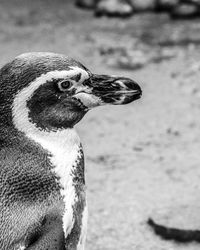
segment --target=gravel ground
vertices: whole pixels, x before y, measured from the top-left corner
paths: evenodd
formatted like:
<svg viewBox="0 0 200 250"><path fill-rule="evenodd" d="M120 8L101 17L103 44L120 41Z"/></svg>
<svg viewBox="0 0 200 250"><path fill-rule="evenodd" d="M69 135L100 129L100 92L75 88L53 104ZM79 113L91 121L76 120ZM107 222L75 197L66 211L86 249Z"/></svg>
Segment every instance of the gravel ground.
<svg viewBox="0 0 200 250"><path fill-rule="evenodd" d="M172 242L167 242L159 239L145 223L149 216L166 225L192 229L196 228L200 229L199 213L200 209L200 187L199 183L200 173L200 156L199 152L200 144L200 87L199 82L200 70L199 57L200 25L199 21L171 23L165 15L140 15L124 20L102 18L95 20L92 13L74 8L71 2L63 1L46 1L15 0L9 1L2 0L0 4L0 64L3 64L18 54L29 51L52 51L66 54L79 60L94 72L128 76L139 82L143 90L143 96L141 100L125 106L111 106L99 108L90 112L78 126L85 150L86 160L86 176L88 189L89 217L87 250L131 250L195 250L200 248L199 244L178 245ZM162 56L166 49L169 56ZM122 55L126 58L120 63ZM134 66L140 64L139 70Z"/></svg>

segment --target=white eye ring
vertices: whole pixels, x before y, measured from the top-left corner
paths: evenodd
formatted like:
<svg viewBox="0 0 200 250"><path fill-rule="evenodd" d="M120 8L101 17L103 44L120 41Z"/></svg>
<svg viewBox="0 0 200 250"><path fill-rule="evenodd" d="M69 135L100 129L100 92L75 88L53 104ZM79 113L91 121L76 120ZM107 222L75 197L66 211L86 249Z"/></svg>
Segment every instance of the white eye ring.
<svg viewBox="0 0 200 250"><path fill-rule="evenodd" d="M63 92L71 88L72 84L69 80L65 80L58 82L58 86L59 90Z"/></svg>

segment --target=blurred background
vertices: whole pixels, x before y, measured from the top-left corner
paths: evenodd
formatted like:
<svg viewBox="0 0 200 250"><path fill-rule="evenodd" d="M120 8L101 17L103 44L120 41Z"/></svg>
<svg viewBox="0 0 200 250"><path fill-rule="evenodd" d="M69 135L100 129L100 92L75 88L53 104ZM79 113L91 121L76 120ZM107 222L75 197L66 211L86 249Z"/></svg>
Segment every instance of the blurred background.
<svg viewBox="0 0 200 250"><path fill-rule="evenodd" d="M89 209L89 219L87 243L86 250L171 250L182 249L195 250L200 248L198 244L179 245L159 239L145 223L150 215L158 222L167 225L181 228L200 229L200 186L199 182L200 176L200 66L200 1L196 0L190 1L110 0L89 1L45 0L0 0L0 64L2 65L21 53L32 51L50 51L65 54L78 60L95 73L120 75L129 77L137 81L143 89L142 99L126 106L104 107L91 111L77 127L85 149L86 161L86 173Z"/></svg>

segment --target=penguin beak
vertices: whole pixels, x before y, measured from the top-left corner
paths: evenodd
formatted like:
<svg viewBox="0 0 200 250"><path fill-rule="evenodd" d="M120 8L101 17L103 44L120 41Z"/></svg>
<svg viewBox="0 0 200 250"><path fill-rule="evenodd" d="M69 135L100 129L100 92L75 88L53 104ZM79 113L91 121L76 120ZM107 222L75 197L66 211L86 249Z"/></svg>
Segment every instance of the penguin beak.
<svg viewBox="0 0 200 250"><path fill-rule="evenodd" d="M77 98L89 109L94 107L107 104L118 105L127 104L132 102L140 98L142 94L142 91L139 85L134 81L128 78L122 77L116 77L105 75L99 75L93 74L90 78L83 83L85 87L84 91L78 93L74 96Z"/></svg>
<svg viewBox="0 0 200 250"><path fill-rule="evenodd" d="M120 77L115 77L104 75L93 75L92 78L92 88L93 86L92 92L94 95L99 97L104 103L117 105L120 104L126 104L138 99L141 97L142 91L139 85L134 81L128 78Z"/></svg>

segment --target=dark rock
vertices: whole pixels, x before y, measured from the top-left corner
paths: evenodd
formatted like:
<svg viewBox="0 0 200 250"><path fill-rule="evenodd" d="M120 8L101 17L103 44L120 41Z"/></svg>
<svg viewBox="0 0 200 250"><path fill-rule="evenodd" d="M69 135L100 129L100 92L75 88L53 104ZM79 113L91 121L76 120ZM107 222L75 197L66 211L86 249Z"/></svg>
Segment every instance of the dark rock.
<svg viewBox="0 0 200 250"><path fill-rule="evenodd" d="M98 1L99 0L76 0L76 6L80 7L81 8L94 9Z"/></svg>
<svg viewBox="0 0 200 250"><path fill-rule="evenodd" d="M125 17L129 16L133 14L133 8L129 2L128 0L100 0L97 5L95 11L95 15L98 16L102 16L104 15L112 17L116 16L121 17Z"/></svg>
<svg viewBox="0 0 200 250"><path fill-rule="evenodd" d="M164 11L162 12L166 11L166 12L170 11L179 4L180 1L178 0L157 0L157 4L156 9L158 11Z"/></svg>
<svg viewBox="0 0 200 250"><path fill-rule="evenodd" d="M199 6L200 6L200 0L181 0L182 3L186 3L193 4Z"/></svg>
<svg viewBox="0 0 200 250"><path fill-rule="evenodd" d="M130 0L131 3L135 11L139 12L148 11L152 11L156 9L157 1L158 0Z"/></svg>
<svg viewBox="0 0 200 250"><path fill-rule="evenodd" d="M193 18L200 17L200 12L198 6L194 4L188 3L181 3L175 7L170 14L170 16L174 19L189 19Z"/></svg>

